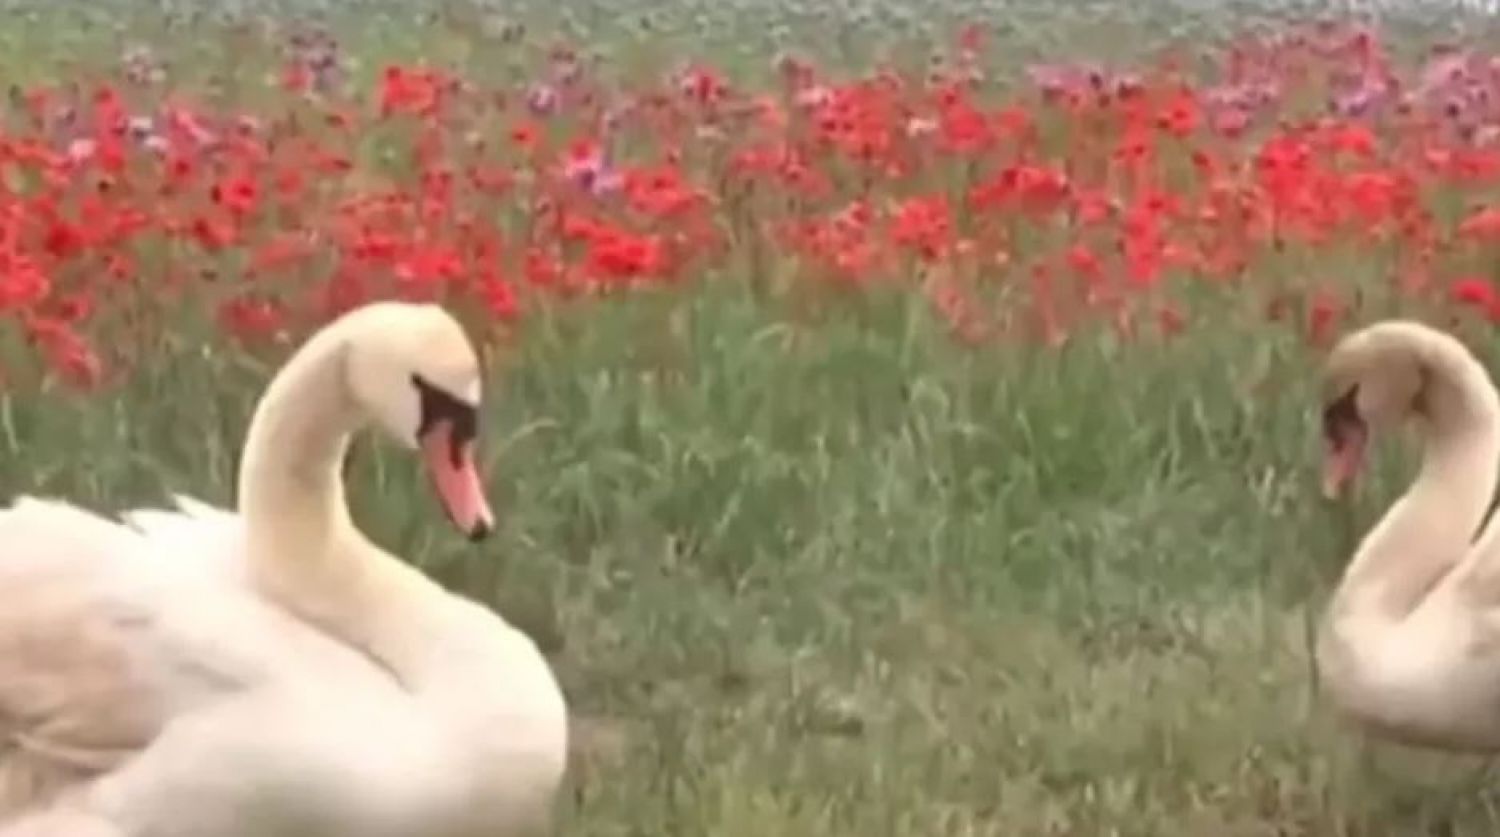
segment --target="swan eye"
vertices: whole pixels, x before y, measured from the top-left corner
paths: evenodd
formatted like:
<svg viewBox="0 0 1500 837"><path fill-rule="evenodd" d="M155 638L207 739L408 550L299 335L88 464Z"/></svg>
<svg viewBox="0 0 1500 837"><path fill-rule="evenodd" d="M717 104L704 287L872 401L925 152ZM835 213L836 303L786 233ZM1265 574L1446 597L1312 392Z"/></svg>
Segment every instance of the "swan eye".
<svg viewBox="0 0 1500 837"><path fill-rule="evenodd" d="M1357 403L1358 385L1353 385L1344 394L1326 405L1322 414L1323 433L1328 440L1336 442L1340 441L1349 429L1362 427L1364 422L1359 413Z"/></svg>
<svg viewBox="0 0 1500 837"><path fill-rule="evenodd" d="M460 461L463 447L477 436L477 409L473 404L467 403L431 383L415 372L410 378L418 393L419 401L419 422L416 434L418 442L439 423L447 422L455 466Z"/></svg>

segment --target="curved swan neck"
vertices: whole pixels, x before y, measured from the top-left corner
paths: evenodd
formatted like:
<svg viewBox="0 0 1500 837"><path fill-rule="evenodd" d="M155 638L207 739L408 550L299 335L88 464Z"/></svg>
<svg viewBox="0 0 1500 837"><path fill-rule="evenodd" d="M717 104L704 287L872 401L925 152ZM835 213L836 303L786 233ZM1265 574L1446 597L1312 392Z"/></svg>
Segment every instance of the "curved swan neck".
<svg viewBox="0 0 1500 837"><path fill-rule="evenodd" d="M1415 347L1427 383L1422 393L1424 450L1420 471L1412 485L1365 538L1346 571L1334 604L1335 611L1356 611L1387 620L1400 620L1419 604L1433 587L1464 558L1488 509L1500 469L1500 398L1483 367L1456 342L1424 341Z"/></svg>
<svg viewBox="0 0 1500 837"><path fill-rule="evenodd" d="M237 500L246 532L246 565L251 583L271 599L309 623L314 624L389 665L383 652L379 612L370 589L380 563L369 559L368 546L349 516L340 468L351 437L363 421L345 383L341 363L346 340L338 323L313 337L290 360L272 382L253 414L242 457Z"/></svg>
<svg viewBox="0 0 1500 837"><path fill-rule="evenodd" d="M343 343L327 332L311 340L277 375L254 412L246 440L238 482L239 505L247 526L252 567L303 563L308 557L331 554L336 539L352 528L347 512L340 468L351 436L360 423L358 411L343 384L338 355Z"/></svg>
<svg viewBox="0 0 1500 837"><path fill-rule="evenodd" d="M252 584L287 610L359 649L403 681L424 680L430 661L424 645L433 585L424 576L372 545L357 528L349 514L341 469L352 434L364 424L363 414L347 388L342 365L349 321L326 328L296 353L271 383L253 415L243 453L238 486L238 502L247 534L246 564Z"/></svg>

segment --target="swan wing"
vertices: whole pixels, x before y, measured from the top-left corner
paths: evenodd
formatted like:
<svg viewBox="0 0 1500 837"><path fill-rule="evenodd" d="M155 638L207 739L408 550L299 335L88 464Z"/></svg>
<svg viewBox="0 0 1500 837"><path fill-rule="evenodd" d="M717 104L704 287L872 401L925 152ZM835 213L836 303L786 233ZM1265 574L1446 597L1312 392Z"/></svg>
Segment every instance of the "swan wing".
<svg viewBox="0 0 1500 837"><path fill-rule="evenodd" d="M237 580L240 517L181 497L176 511L137 510L117 522L62 502L24 497L0 513L0 820L34 809L56 795L112 771L148 747L176 719L274 682L379 677L365 658L265 602Z"/></svg>
<svg viewBox="0 0 1500 837"><path fill-rule="evenodd" d="M243 520L240 515L184 495L172 495L175 509L141 508L121 512L119 516L124 524L149 541L148 560L169 560L182 563L172 571L182 573L202 572L242 582L244 531Z"/></svg>

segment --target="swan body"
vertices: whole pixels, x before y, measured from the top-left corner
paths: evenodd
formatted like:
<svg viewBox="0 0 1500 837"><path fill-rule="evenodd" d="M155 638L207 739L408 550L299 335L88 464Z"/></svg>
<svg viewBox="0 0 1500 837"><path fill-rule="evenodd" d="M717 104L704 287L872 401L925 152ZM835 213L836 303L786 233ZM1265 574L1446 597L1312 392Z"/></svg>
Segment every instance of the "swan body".
<svg viewBox="0 0 1500 837"><path fill-rule="evenodd" d="M1324 682L1344 711L1374 734L1404 744L1459 751L1487 751L1500 748L1500 659L1493 641L1500 638L1500 627L1489 614L1468 612L1469 605L1440 592L1401 623L1344 621L1326 630L1320 642L1319 655Z"/></svg>
<svg viewBox="0 0 1500 837"><path fill-rule="evenodd" d="M1348 336L1331 352L1324 379L1325 491L1335 497L1357 472L1371 431L1415 421L1424 440L1423 466L1411 487L1363 539L1335 591L1320 628L1316 652L1323 686L1338 708L1375 735L1410 745L1460 751L1500 750L1500 528L1493 524L1479 532L1500 474L1500 398L1481 364L1455 338L1414 322L1387 321Z"/></svg>
<svg viewBox="0 0 1500 837"><path fill-rule="evenodd" d="M315 837L356 834L377 837L504 837L545 831L567 757L566 705L550 669L530 639L481 605L448 592L364 538L347 515L339 469L350 435L370 421L423 456L434 488L455 526L477 540L493 525L472 463L480 367L458 323L434 306L381 303L349 313L310 339L274 379L252 420L241 465L238 514L179 496L176 510L139 510L109 519L58 501L22 497L0 516L0 723L0 837Z"/></svg>

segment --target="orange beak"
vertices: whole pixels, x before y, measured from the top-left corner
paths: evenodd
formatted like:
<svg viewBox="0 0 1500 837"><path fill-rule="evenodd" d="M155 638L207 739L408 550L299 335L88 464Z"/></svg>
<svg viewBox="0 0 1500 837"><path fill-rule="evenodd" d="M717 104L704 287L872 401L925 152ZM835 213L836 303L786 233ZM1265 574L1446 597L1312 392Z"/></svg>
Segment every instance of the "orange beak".
<svg viewBox="0 0 1500 837"><path fill-rule="evenodd" d="M1368 433L1363 423L1355 424L1340 424L1336 433L1326 439L1327 446L1324 458L1322 487L1324 496L1331 500L1338 499L1361 470L1365 455Z"/></svg>
<svg viewBox="0 0 1500 837"><path fill-rule="evenodd" d="M484 493L481 479L474 460L475 443L472 439L459 443L454 442L452 421L439 419L419 440L424 464L433 487L449 518L470 540L477 541L484 539L494 528L494 518Z"/></svg>

